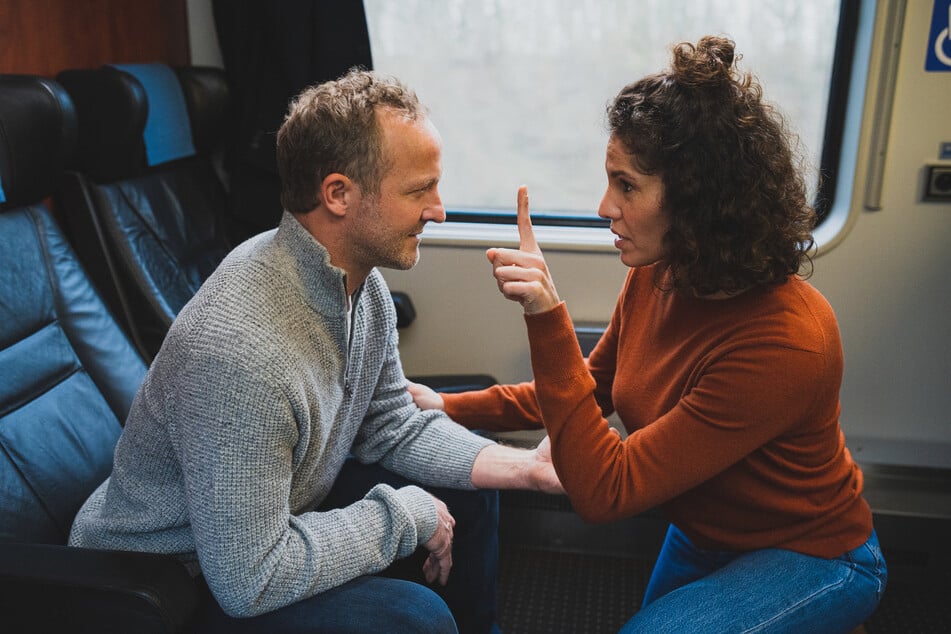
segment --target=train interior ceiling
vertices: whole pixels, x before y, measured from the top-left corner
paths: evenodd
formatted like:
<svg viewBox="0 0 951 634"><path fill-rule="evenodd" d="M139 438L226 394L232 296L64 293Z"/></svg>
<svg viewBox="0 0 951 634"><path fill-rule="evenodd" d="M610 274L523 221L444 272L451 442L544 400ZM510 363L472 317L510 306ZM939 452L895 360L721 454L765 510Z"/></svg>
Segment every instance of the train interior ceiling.
<svg viewBox="0 0 951 634"><path fill-rule="evenodd" d="M835 161L823 170L834 190L823 190L830 203L819 229L812 281L829 300L837 314L845 348L846 370L842 394L842 422L849 448L865 473L865 491L890 568L889 588L876 614L864 626L868 632L951 632L951 552L946 541L951 532L951 234L951 56L942 70L928 67L935 23L949 1L826 2L852 27L839 26L836 45L848 62L833 66L841 92L830 91L823 139L836 138ZM231 245L275 225L280 214L273 137L289 98L308 84L333 78L354 65L381 68L382 54L372 46L370 9L383 11L383 2L293 3L312 19L296 21L292 11L255 14L254 4L203 0L96 0L91 2L0 0L0 74L38 75L61 83L74 98L79 118L107 118L88 91L114 89L115 65L144 72L155 63L175 69L183 85L191 124L190 152L150 166L137 144L128 158L119 158L129 141L80 128L77 148L90 172L64 180L63 189L46 201L94 280L105 280L98 290L146 362L154 355L172 316ZM612 632L636 610L667 525L657 511L606 525L588 525L574 514L566 498L519 492L502 492L500 624L504 632ZM400 325L401 354L406 374L448 386L529 380L531 372L521 317L496 297L483 256L485 246L516 244L512 224L461 214L427 234L416 269L383 272L407 323ZM123 193L123 181L159 174L178 196L178 170L202 170L198 182L183 186L187 199L217 210L202 216L195 244L163 246L196 255L175 299L138 296L128 291L133 281L115 276L114 261L123 256L99 248L95 212L73 213L75 201ZM607 320L622 279L611 249L574 239L604 227L583 222L572 225L571 217L539 225L539 239L577 324L582 346L590 345ZM500 434L501 442L530 447L538 433ZM286 34L279 45L267 39L269 29ZM594 97L585 105L599 107L607 95ZM608 281L592 290L591 276Z"/></svg>

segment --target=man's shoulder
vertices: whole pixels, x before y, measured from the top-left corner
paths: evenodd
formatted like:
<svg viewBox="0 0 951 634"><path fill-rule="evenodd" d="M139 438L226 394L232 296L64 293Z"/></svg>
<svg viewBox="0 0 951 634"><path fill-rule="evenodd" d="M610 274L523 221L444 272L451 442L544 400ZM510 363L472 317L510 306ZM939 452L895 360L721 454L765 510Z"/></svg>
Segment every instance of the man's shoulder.
<svg viewBox="0 0 951 634"><path fill-rule="evenodd" d="M193 316L205 320L223 321L239 324L246 321L256 321L261 314L279 310L282 303L290 300L290 296L296 294L292 285L266 261L249 255L232 253L219 266L182 310L176 321Z"/></svg>
<svg viewBox="0 0 951 634"><path fill-rule="evenodd" d="M167 360L174 368L203 368L202 372L222 373L249 380L266 381L276 386L292 383L302 372L334 367L342 335L337 335L297 298L289 297L288 293L278 293L268 300L261 301L261 296L221 295L209 296L190 305L179 315L168 334L161 353L167 356Z"/></svg>
<svg viewBox="0 0 951 634"><path fill-rule="evenodd" d="M263 356L275 343L286 341L293 323L311 320L312 316L304 309L299 288L293 280L274 267L265 259L257 257L252 253L233 253L218 268L180 312L171 327L168 337L180 345L191 346L202 344L219 346L224 351L247 351L257 356Z"/></svg>

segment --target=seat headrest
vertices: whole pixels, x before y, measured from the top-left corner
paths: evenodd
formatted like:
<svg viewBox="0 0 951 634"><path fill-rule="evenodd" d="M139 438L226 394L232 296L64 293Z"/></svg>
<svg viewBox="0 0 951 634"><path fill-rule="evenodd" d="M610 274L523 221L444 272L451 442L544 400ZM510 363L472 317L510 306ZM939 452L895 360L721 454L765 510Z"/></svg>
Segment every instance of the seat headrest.
<svg viewBox="0 0 951 634"><path fill-rule="evenodd" d="M76 149L77 129L76 112L69 97L58 83L47 78L29 75L0 75L0 192L0 208L10 208L37 203L51 195L59 185L61 175Z"/></svg>
<svg viewBox="0 0 951 634"><path fill-rule="evenodd" d="M143 134L148 113L148 103L145 91L140 82L130 75L111 67L97 69L67 70L58 74L56 78L68 92L75 106L79 122L78 149L75 167L97 181L113 181L139 174L147 167Z"/></svg>
<svg viewBox="0 0 951 634"><path fill-rule="evenodd" d="M97 69L65 70L56 77L65 88L75 104L79 121L79 147L76 167L98 182L112 182L141 174L150 166L199 153L207 154L221 146L230 128L230 90L223 70L215 68L187 67L173 70L161 64L109 65Z"/></svg>
<svg viewBox="0 0 951 634"><path fill-rule="evenodd" d="M154 63L152 64L127 64L113 65L114 68L131 75L140 82L146 93L148 110L144 132L144 139L147 163L152 166L195 155L188 112L181 86L174 71L165 64Z"/></svg>
<svg viewBox="0 0 951 634"><path fill-rule="evenodd" d="M221 148L233 130L233 113L230 88L225 71L221 68L190 66L176 69L183 92L189 115L195 148L199 154L210 154Z"/></svg>

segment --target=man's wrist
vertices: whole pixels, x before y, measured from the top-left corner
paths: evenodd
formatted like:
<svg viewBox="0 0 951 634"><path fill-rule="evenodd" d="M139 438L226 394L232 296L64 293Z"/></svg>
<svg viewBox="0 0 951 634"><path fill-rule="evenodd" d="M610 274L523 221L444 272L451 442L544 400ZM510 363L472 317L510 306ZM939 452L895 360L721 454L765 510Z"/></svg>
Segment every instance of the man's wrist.
<svg viewBox="0 0 951 634"><path fill-rule="evenodd" d="M486 446L477 456L474 462L471 479L474 487L479 488L516 489L538 489L538 478L535 473L536 463L533 451L495 444Z"/></svg>

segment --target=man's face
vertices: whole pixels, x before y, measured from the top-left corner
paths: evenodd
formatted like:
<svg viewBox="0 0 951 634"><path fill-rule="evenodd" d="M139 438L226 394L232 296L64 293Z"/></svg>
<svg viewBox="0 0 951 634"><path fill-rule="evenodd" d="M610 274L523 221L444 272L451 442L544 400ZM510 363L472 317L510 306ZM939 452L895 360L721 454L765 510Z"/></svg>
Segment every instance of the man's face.
<svg viewBox="0 0 951 634"><path fill-rule="evenodd" d="M351 239L352 254L367 268L382 267L404 270L414 267L419 257L420 235L427 221L444 222L446 215L437 187L441 174L441 140L438 132L427 117L412 121L383 108L378 114L383 133L383 152L385 168L377 195L363 197L353 228Z"/></svg>

